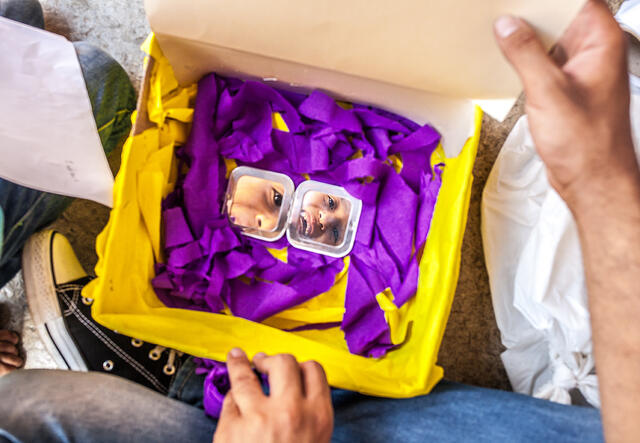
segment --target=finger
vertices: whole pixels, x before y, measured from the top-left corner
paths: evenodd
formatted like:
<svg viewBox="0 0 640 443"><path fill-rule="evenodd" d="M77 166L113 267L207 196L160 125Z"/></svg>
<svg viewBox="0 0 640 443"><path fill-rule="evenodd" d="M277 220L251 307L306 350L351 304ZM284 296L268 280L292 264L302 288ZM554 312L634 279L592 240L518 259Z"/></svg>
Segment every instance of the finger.
<svg viewBox="0 0 640 443"><path fill-rule="evenodd" d="M565 49L569 58L570 58L584 48L589 46L600 45L618 44L622 33L618 24L606 3L602 0L589 0L578 14L567 30L561 38L559 42Z"/></svg>
<svg viewBox="0 0 640 443"><path fill-rule="evenodd" d="M223 401L220 417L220 420L231 420L236 418L240 416L240 411L234 399L231 391L229 391L225 397Z"/></svg>
<svg viewBox="0 0 640 443"><path fill-rule="evenodd" d="M0 353L13 354L18 356L19 352L17 348L14 344L0 341Z"/></svg>
<svg viewBox="0 0 640 443"><path fill-rule="evenodd" d="M6 365L9 365L14 367L15 368L20 368L24 364L24 360L19 356L17 355L4 353L0 353L0 362Z"/></svg>
<svg viewBox="0 0 640 443"><path fill-rule="evenodd" d="M258 407L262 400L266 399L263 393L258 379L251 367L248 359L245 353L238 348L234 348L229 353L227 357L227 366L229 374L231 389L234 393L233 397L241 413L245 410Z"/></svg>
<svg viewBox="0 0 640 443"><path fill-rule="evenodd" d="M315 398L324 396L328 397L330 395L330 391L325 372L321 365L315 361L306 361L300 365L305 394L307 398Z"/></svg>
<svg viewBox="0 0 640 443"><path fill-rule="evenodd" d="M6 330L0 330L0 341L3 341L11 343L15 345L18 344L19 340L19 335L16 333L12 331Z"/></svg>
<svg viewBox="0 0 640 443"><path fill-rule="evenodd" d="M301 370L297 360L291 354L280 354L273 356L268 356L264 354L257 354L253 360L257 370L268 375L270 390L270 396L279 398L290 397L299 398L304 395Z"/></svg>
<svg viewBox="0 0 640 443"><path fill-rule="evenodd" d="M233 397L233 393L229 390L223 401L219 419L213 439L213 443L226 442L234 439L231 438L234 430L242 432L244 429L238 429L239 424L238 421L241 417L240 411Z"/></svg>
<svg viewBox="0 0 640 443"><path fill-rule="evenodd" d="M548 95L549 87L563 77L562 71L555 64L545 49L534 30L522 19L511 16L502 16L495 22L494 29L497 41L504 55L517 72L523 83L527 95L544 90Z"/></svg>
<svg viewBox="0 0 640 443"><path fill-rule="evenodd" d="M564 66L568 60L568 56L566 50L562 44L558 43L551 49L550 55L555 64L560 67Z"/></svg>

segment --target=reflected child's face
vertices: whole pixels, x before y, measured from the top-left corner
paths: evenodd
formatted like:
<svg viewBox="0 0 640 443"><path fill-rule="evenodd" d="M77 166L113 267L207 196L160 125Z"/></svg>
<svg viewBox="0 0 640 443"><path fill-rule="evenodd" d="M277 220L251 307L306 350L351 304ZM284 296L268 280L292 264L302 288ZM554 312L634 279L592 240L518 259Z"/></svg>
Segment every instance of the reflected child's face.
<svg viewBox="0 0 640 443"><path fill-rule="evenodd" d="M358 199L350 196L344 188L312 180L303 181L296 189L294 182L287 175L243 166L239 166L232 171L230 175L222 211L233 225L241 230L241 234L264 241L271 242L279 240L285 235L290 246L296 248L337 258L346 256L352 249L355 241L357 227L362 209L362 202Z"/></svg>
<svg viewBox="0 0 640 443"><path fill-rule="evenodd" d="M340 245L343 241L347 227L351 210L351 204L348 200L325 193L314 191L309 191L304 196L299 219L297 222L297 232L302 236L318 242L333 246Z"/></svg>
<svg viewBox="0 0 640 443"><path fill-rule="evenodd" d="M283 202L284 188L282 184L261 178L246 175L239 178L234 192L231 198L227 203L227 210L231 222L239 226L247 227L257 229L264 231L272 231L277 227L280 215L281 206Z"/></svg>

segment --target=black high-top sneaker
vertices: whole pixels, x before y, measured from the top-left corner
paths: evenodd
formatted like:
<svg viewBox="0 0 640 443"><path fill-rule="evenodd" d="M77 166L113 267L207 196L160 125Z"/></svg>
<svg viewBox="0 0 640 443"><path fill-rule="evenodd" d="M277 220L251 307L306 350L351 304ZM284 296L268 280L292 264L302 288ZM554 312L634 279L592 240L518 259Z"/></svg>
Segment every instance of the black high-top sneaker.
<svg viewBox="0 0 640 443"><path fill-rule="evenodd" d="M91 314L92 299L81 296L82 288L92 279L84 271L67 239L59 233L50 230L34 234L25 245L22 260L26 296L32 317L42 340L60 368L65 368L78 371L96 371L114 374L139 383L161 393L166 394L177 370L186 356L177 351L148 343L112 331L93 321Z"/></svg>

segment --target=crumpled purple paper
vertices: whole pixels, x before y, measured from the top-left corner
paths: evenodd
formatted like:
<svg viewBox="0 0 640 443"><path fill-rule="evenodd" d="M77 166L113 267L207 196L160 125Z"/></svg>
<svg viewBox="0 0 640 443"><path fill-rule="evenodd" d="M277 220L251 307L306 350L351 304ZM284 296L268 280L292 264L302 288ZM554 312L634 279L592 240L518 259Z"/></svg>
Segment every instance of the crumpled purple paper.
<svg viewBox="0 0 640 443"><path fill-rule="evenodd" d="M438 132L429 125L421 126L402 117L376 108L358 105L346 110L322 92L315 91L308 96L276 89L261 83L221 77L211 73L199 82L193 124L188 142L175 152L189 170L177 182L175 189L163 202L166 262L156 264L156 275L152 283L159 298L169 307L219 312L227 306L233 315L259 322L277 313L302 303L328 290L344 265L342 260L292 248L288 248L288 264L277 260L266 249L288 247L286 238L270 243L240 235L221 212L226 184L224 158L234 159L236 163L286 174L298 185L307 173L310 179L344 187L351 195L362 200L363 207L348 274L344 317L341 325L349 350L362 356L381 357L392 348L390 330L375 295L390 287L395 297L394 302L399 308L416 293L418 278L418 253L425 243L441 181L442 164L431 170L430 157L440 140ZM228 380L222 363L201 364L208 372L205 388L205 408L210 415L217 416ZM279 112L290 132L273 129L272 115ZM402 158L403 168L398 175L389 159L390 154Z"/></svg>
<svg viewBox="0 0 640 443"><path fill-rule="evenodd" d="M199 358L192 359L196 365L195 374L200 375L207 374L205 378L203 389L204 389L203 405L208 415L215 417L219 417L220 415L224 398L230 389L230 382L227 368L225 363ZM255 372L264 386L268 386L268 376Z"/></svg>

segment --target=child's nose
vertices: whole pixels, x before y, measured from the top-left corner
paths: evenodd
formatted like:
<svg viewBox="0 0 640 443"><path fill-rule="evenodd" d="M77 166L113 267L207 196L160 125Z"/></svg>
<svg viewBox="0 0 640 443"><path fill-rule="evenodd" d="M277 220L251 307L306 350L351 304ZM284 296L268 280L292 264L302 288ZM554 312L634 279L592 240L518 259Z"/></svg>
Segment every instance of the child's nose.
<svg viewBox="0 0 640 443"><path fill-rule="evenodd" d="M324 211L320 211L319 214L319 224L321 229L324 230L327 226L331 226L334 221L335 221L335 217L330 213Z"/></svg>

